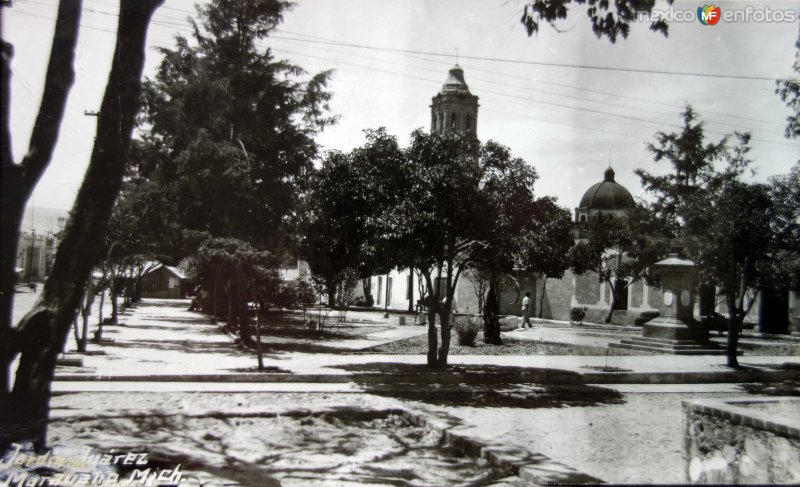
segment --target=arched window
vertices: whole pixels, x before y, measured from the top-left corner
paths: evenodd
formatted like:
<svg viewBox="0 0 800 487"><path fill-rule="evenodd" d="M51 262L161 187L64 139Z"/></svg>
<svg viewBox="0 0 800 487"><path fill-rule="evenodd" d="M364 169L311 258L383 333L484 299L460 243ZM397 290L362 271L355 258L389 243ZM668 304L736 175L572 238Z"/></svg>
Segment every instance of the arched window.
<svg viewBox="0 0 800 487"><path fill-rule="evenodd" d="M473 130L473 125L472 116L471 114L467 114L465 122L465 128L468 133L471 133Z"/></svg>
<svg viewBox="0 0 800 487"><path fill-rule="evenodd" d="M578 220L582 223L585 223L587 220L586 214L582 214L581 216L580 214L580 220Z"/></svg>
<svg viewBox="0 0 800 487"><path fill-rule="evenodd" d="M454 129L458 127L458 120L457 116L455 112L454 111L451 115L450 127Z"/></svg>

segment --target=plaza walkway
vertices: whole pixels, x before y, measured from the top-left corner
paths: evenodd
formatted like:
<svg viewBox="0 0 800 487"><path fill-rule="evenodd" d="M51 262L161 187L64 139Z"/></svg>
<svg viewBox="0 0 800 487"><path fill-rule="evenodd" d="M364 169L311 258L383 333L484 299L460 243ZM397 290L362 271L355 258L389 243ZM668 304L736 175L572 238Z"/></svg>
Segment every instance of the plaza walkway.
<svg viewBox="0 0 800 487"><path fill-rule="evenodd" d="M103 334L114 343L90 345L90 354L82 356L83 367L59 367L56 380L102 379L132 377L156 380L188 380L221 376L227 380L288 381L280 376L291 375L293 381L325 382L324 375L332 382L345 382L346 376L356 373L379 373L388 371L379 364L425 364L425 355L399 355L353 354L354 351L427 333L427 327L411 325L398 326L396 316L384 320L382 313L364 313L348 317L350 328L364 326L364 332L351 336L335 333L333 338L298 340L287 352L284 346L272 351L269 340L264 344L265 364L272 374L257 373L255 352L236 345L233 338L223 333L219 325L200 313L186 311L186 301L146 301L122 315L119 326L108 327ZM450 355L450 363L456 367L494 367L515 372L557 371L567 374L589 374L616 373L621 382L649 382L642 374L661 374L663 380L664 375L707 377L688 382L732 382L714 379L732 371L724 366L725 358L720 356L633 355L629 356L521 355ZM507 332L507 336L519 339L598 346L604 346L629 334L557 326L557 324ZM743 355L740 364L755 370L773 371L790 363L800 368L800 357ZM639 379L631 380L631 374L640 374ZM74 342L70 341L67 349L74 349Z"/></svg>

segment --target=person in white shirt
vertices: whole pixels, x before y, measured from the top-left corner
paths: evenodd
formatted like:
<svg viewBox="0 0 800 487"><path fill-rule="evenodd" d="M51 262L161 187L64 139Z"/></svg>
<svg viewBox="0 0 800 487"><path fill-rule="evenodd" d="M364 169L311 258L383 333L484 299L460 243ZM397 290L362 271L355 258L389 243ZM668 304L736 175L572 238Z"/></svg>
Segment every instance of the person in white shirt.
<svg viewBox="0 0 800 487"><path fill-rule="evenodd" d="M533 328L532 324L530 321L530 298L531 292L526 292L525 296L522 301L522 307L523 321L521 327L523 330L527 324L531 328Z"/></svg>

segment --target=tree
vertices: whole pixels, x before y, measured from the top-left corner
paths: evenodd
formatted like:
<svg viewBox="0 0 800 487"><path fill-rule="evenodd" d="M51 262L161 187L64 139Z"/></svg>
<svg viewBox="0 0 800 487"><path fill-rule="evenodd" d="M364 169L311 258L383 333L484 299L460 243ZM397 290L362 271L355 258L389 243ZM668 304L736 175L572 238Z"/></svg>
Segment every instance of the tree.
<svg viewBox="0 0 800 487"><path fill-rule="evenodd" d="M784 283L791 289L800 291L800 160L793 167L787 175L773 178L771 182L771 197L774 203L774 220L770 222L771 232L775 239L775 247L772 260L773 266L771 273L777 277L777 281Z"/></svg>
<svg viewBox="0 0 800 487"><path fill-rule="evenodd" d="M651 13L656 0L617 0L613 2L613 10L610 1L606 0L526 0L521 21L529 36L538 32L540 22L546 22L552 25L555 21L567 18L569 11L569 7L574 1L575 5L587 5L587 14L592 24L592 30L598 38L605 37L612 43L616 42L618 35L624 39L628 36L630 29L630 23L636 21L638 16ZM661 19L654 19L650 25L650 29L666 36L668 31L668 24ZM667 4L672 4L674 0L667 0Z"/></svg>
<svg viewBox="0 0 800 487"><path fill-rule="evenodd" d="M376 130L366 130L366 143L348 153L333 151L327 154L320 169L310 174L306 192L302 198L299 228L300 255L309 262L314 279L320 281L328 297L329 306L336 304L336 291L341 282L353 271L362 280L390 270L389 256L378 251L383 247L376 242L382 230L375 223L382 211L393 206L399 192L396 172L402 167L403 153L394 137L387 134L383 127Z"/></svg>
<svg viewBox="0 0 800 487"><path fill-rule="evenodd" d="M513 235L530 213L527 209L533 200L532 189L537 173L522 160L512 158L507 148L493 142L480 146L478 142L463 134L452 132L425 133L419 129L413 133L403 162L391 176L383 179L385 191L396 195L396 199L376 215L375 241L384 254L393 256L392 263L396 267L414 269L424 285L425 301L428 306L428 365L435 368L447 367L451 331L450 322L456 287L462 273L472 267L486 270L499 279L503 273L513 270ZM496 321L491 315L498 305L492 302L496 287L489 291L483 311L489 310L487 340L495 343L500 340L491 327ZM437 318L440 326L441 343L437 334L436 324Z"/></svg>
<svg viewBox="0 0 800 487"><path fill-rule="evenodd" d="M489 140L480 150L480 167L479 200L481 207L473 218L484 228L480 235L475 235L482 240L471 249L471 267L486 278L486 295L482 309L484 324L484 338L486 343L501 344L499 316L500 297L504 280L514 272L515 258L521 249L521 232L533 218L536 202L533 191L533 186L538 176L533 168L520 158L512 158L509 149Z"/></svg>
<svg viewBox="0 0 800 487"><path fill-rule="evenodd" d="M428 365L437 368L446 368L451 332L449 323L457 281L470 260L470 251L478 244L485 228L479 221L481 204L479 197L481 174L476 143L458 133L425 133L419 129L411 134L411 142L397 178L391 181L395 188L403 188L396 205L379 215L379 225L384 230L375 233L382 246L394 252L397 267L415 269L424 281L428 306ZM442 340L439 346L435 322L438 315Z"/></svg>
<svg viewBox="0 0 800 487"><path fill-rule="evenodd" d="M569 252L575 242L572 232L572 219L569 210L558 205L552 197L543 197L536 201L531 217L526 221L522 231L520 249L517 256L518 267L522 270L536 274L542 281L542 288L538 311L539 318L543 318L543 308L546 289L546 282L548 278L560 279L570 266Z"/></svg>
<svg viewBox="0 0 800 487"><path fill-rule="evenodd" d="M61 352L86 283L101 254L102 240L96 237L105 233L113 204L121 185L128 158L128 151L135 118L139 108L146 32L151 16L162 0L121 0L114 59L97 121L98 128L91 159L57 252L53 268L36 303L15 328L2 339L11 352L6 358L20 356L13 391L2 394L0 417L1 444L20 439L32 439L37 447L45 446L51 382L54 374L56 357ZM72 32L62 40L57 33L51 56L55 56L60 42L67 41L66 64L53 83L71 79L72 54L74 43L70 40L77 30L79 3L63 1L56 30ZM7 173L25 188L26 182L34 182L45 168L49 154L32 166L23 162L22 166L6 167L6 155L3 161L3 189L5 189ZM33 129L39 139L32 144L34 153L52 146L60 119L59 110L40 110L40 117L57 116L42 134ZM4 146L8 135L7 106L3 106ZM4 43L4 72L6 74L9 50ZM3 375L7 377L9 364L4 362ZM55 93L63 93L63 87L53 86ZM59 65L64 61L51 59L51 65ZM12 193L20 196L20 189L12 189ZM14 238L4 232L2 238ZM52 96L46 88L44 97Z"/></svg>
<svg viewBox="0 0 800 487"><path fill-rule="evenodd" d="M263 368L263 364L260 334L260 322L256 323L256 341L253 340L249 302L255 302L260 311L267 311L270 305L278 301L278 295L282 292L281 281L278 271L279 260L271 252L258 250L246 242L237 239L213 238L203 243L191 260L190 274L208 290L209 303L203 303L203 308L226 322L229 331L238 335L241 342L247 346L255 346L258 354L259 368Z"/></svg>
<svg viewBox="0 0 800 487"><path fill-rule="evenodd" d="M737 144L728 148L727 137L716 144L705 144L703 126L690 106L683 112L684 126L680 133L657 133L658 145L649 146L657 161L665 159L672 165L672 172L659 177L642 170L637 171L645 189L656 197L651 207L658 218L664 222L664 228L668 235L683 241L685 254L697 265L701 282L716 288L728 308L727 366L738 367L737 350L739 331L761 288L769 283L776 284L781 277L771 272L776 240L772 228L777 226L775 206L765 185L742 182L742 176L749 166L749 135L736 133ZM724 167L718 170L715 164L724 162Z"/></svg>
<svg viewBox="0 0 800 487"><path fill-rule="evenodd" d="M649 280L648 266L656 262L665 252L667 245L663 239L653 238L647 223L647 210L638 206L626 218L607 214L592 215L585 226L581 228L578 240L570 252L571 267L576 274L595 273L599 282L604 282L610 288L611 305L605 321L609 323L625 290L633 283L640 280Z"/></svg>
<svg viewBox="0 0 800 487"><path fill-rule="evenodd" d="M11 60L13 56L13 46L2 40L2 77L0 81L0 123L2 127L0 134L0 153L2 157L0 203L0 274L0 348L0 395L5 396L9 393L10 365L17 352L13 345L12 311L13 305L16 261L19 231L25 206L38 181L47 169L57 141L69 91L74 81L73 67L81 9L81 1L60 1L41 103L30 140L27 154L18 165L13 159L10 119Z"/></svg>
<svg viewBox="0 0 800 487"><path fill-rule="evenodd" d="M776 81L776 92L792 111L794 112L786 118L787 124L785 130L785 136L788 138L797 138L800 134L800 81L797 78L793 79L784 79ZM800 76L800 57L797 57L793 65L793 70L797 76ZM798 54L800 54L800 38L795 45L798 50Z"/></svg>
<svg viewBox="0 0 800 487"><path fill-rule="evenodd" d="M302 201L300 223L300 257L307 261L315 280L319 281L325 289L329 306L334 306L337 286L341 281L346 270L355 266L357 261L361 243L357 236L361 227L355 226L351 211L357 211L360 205L354 204L361 185L346 154L335 151L327 154L320 169L310 175L308 185L309 189Z"/></svg>
<svg viewBox="0 0 800 487"><path fill-rule="evenodd" d="M314 136L335 119L327 115L327 103L331 95L325 88L331 73L324 72L303 80L304 72L300 67L275 58L271 49L259 47L258 42L274 31L290 4L279 0L216 0L198 8L198 18L191 41L179 35L174 49L162 49L163 58L155 78L147 81L145 95L146 109L142 117L144 163L140 169L143 176L159 183L176 208L183 228L217 237L236 238L262 248L278 249L286 244L286 218L294 211L298 184L311 169L318 150Z"/></svg>
<svg viewBox="0 0 800 487"><path fill-rule="evenodd" d="M105 244L101 266L108 279L107 285L112 303L112 323L118 323L118 298L124 294L126 307L140 300L142 279L160 264L176 265L183 256L191 254L207 236L201 232L191 232L182 228L180 218L175 204L156 180L151 180L141 175L142 155L136 148L139 144L134 144L130 158L134 158L113 209L108 231L104 237Z"/></svg>
<svg viewBox="0 0 800 487"><path fill-rule="evenodd" d="M747 184L732 178L723 183L722 189L711 195L713 204L705 216L706 228L702 235L693 235L688 239L687 254L698 266L702 281L715 283L728 308L727 366L738 367L737 355L738 337L742 323L754 304L758 295L763 288L776 284L770 271L772 261L770 224L773 220L774 208L767 186L759 184Z"/></svg>

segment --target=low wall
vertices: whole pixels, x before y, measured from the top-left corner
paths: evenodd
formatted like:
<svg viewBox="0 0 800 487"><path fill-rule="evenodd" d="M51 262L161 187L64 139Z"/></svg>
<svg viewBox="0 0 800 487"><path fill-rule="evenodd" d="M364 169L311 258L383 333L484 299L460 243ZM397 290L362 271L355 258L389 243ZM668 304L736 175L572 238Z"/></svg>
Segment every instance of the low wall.
<svg viewBox="0 0 800 487"><path fill-rule="evenodd" d="M778 398L762 399L744 398L735 400L706 400L684 401L684 448L683 455L686 462L686 475L689 482L699 484L736 484L800 483L800 423L795 412L800 408L800 398Z"/></svg>

